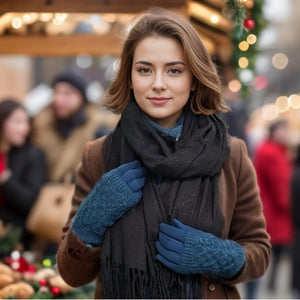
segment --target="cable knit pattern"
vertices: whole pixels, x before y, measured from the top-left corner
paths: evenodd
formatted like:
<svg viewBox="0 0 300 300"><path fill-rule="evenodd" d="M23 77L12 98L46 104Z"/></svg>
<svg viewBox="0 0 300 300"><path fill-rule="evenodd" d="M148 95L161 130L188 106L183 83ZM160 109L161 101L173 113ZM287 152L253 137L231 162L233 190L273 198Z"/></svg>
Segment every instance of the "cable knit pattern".
<svg viewBox="0 0 300 300"><path fill-rule="evenodd" d="M178 273L189 274L200 273L209 275L218 278L231 278L239 272L245 262L245 253L243 247L231 240L223 240L211 234L203 232L197 235L189 232L185 236L184 248L178 268Z"/></svg>
<svg viewBox="0 0 300 300"><path fill-rule="evenodd" d="M180 117L177 121L174 127L170 128L166 128L159 125L153 121L147 116L146 117L146 118L150 124L160 135L165 136L173 137L173 138L177 139L181 136L182 132L183 124L184 120L184 116Z"/></svg>
<svg viewBox="0 0 300 300"><path fill-rule="evenodd" d="M142 196L142 192L141 190L145 182L146 169L142 167L138 161L134 161L123 165L104 174L81 204L71 224L71 229L76 236L85 243L97 246L102 244L105 233L108 227L112 226L115 222L133 206L139 203Z"/></svg>

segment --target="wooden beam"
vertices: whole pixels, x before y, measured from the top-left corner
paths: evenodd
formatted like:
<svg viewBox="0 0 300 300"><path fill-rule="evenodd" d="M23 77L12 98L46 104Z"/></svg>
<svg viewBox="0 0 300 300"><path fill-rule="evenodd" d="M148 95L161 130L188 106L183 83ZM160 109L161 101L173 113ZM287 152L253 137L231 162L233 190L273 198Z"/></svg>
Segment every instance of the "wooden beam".
<svg viewBox="0 0 300 300"><path fill-rule="evenodd" d="M149 7L158 6L171 9L172 8L179 8L186 5L186 0L115 0L10 0L8 1L0 1L0 12L77 12L100 13L136 13L148 9Z"/></svg>
<svg viewBox="0 0 300 300"><path fill-rule="evenodd" d="M74 56L82 53L86 53L97 56L104 55L108 55L119 56L122 44L122 40L112 35L75 35L71 36L0 36L0 54L22 54L34 56Z"/></svg>

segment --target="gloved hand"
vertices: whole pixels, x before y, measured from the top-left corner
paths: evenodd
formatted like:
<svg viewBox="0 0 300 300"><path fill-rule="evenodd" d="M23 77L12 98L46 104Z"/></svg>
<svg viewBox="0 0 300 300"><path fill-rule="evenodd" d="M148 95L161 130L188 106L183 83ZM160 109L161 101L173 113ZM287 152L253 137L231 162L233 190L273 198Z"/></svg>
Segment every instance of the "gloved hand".
<svg viewBox="0 0 300 300"><path fill-rule="evenodd" d="M156 242L156 247L158 251L156 258L167 267L178 273L185 274L204 274L209 275L215 278L231 278L239 272L245 263L245 253L243 247L231 240L224 240L213 235L183 224L174 218L174 226L169 225L164 223L160 224L159 241Z"/></svg>
<svg viewBox="0 0 300 300"><path fill-rule="evenodd" d="M142 167L138 160L122 165L104 174L96 184L92 190L82 202L78 210L71 223L71 228L74 234L81 240L86 243L96 246L100 246L103 241L104 235L108 227L112 226L116 220L120 218L132 207L138 204L142 196L142 189L145 183L146 177L146 168Z"/></svg>

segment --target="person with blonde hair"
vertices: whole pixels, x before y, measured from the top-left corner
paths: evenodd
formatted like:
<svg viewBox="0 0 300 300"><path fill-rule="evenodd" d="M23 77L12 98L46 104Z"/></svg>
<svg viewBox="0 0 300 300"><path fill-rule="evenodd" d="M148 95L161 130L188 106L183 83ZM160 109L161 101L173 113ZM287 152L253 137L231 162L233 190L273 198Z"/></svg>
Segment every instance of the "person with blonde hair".
<svg viewBox="0 0 300 300"><path fill-rule="evenodd" d="M270 256L270 245L254 170L246 151L245 143L228 135L225 125L218 115L218 111L227 111L227 107L222 99L220 81L214 65L197 33L190 23L174 13L158 8L146 12L133 27L125 40L120 59L120 66L115 79L108 90L104 100L106 107L122 115L117 128L110 134L86 145L83 151L82 161L77 173L77 180L70 217L63 230L63 238L57 253L58 268L65 281L73 286L83 285L97 278L95 298L235 298L240 296L234 284L261 277L268 267Z"/></svg>

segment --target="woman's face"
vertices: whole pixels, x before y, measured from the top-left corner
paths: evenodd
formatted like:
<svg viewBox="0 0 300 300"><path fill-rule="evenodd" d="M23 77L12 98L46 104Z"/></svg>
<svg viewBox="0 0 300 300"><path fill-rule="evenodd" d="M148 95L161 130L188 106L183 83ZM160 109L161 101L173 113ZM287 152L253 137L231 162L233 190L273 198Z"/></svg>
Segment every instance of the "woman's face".
<svg viewBox="0 0 300 300"><path fill-rule="evenodd" d="M52 106L54 110L56 117L60 119L65 119L70 117L73 115L81 108L83 101L81 93L74 87L70 84L66 82L59 82L55 85L54 89L54 93Z"/></svg>
<svg viewBox="0 0 300 300"><path fill-rule="evenodd" d="M171 38L161 37L147 37L138 44L134 52L131 76L132 86L133 92L137 103L142 110L154 121L163 127L170 128L174 126L189 98L191 90L193 90L192 82L193 76L183 52L182 46L175 40Z"/></svg>
<svg viewBox="0 0 300 300"><path fill-rule="evenodd" d="M3 131L3 137L5 142L12 146L22 146L25 142L30 130L29 118L26 112L21 108L16 108L12 113L6 120L4 124Z"/></svg>

